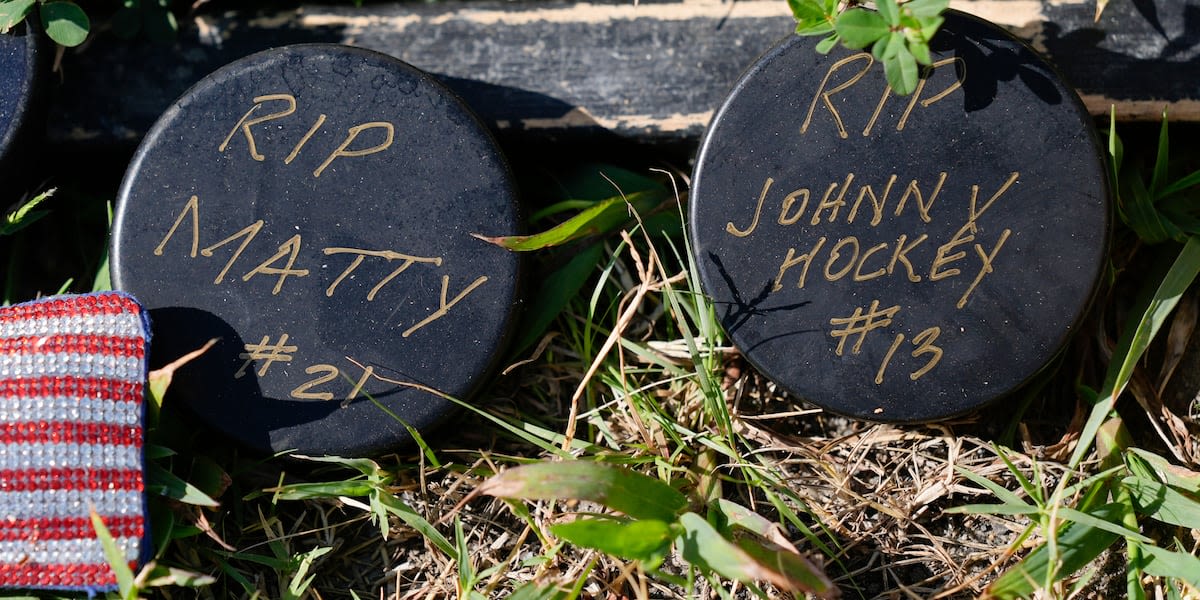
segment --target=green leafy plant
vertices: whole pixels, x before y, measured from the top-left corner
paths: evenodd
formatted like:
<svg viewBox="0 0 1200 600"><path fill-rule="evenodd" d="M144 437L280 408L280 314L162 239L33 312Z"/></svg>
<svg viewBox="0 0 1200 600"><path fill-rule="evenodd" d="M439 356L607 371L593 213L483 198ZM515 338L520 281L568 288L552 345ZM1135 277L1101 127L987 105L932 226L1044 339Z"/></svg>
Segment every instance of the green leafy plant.
<svg viewBox="0 0 1200 600"><path fill-rule="evenodd" d="M79 5L69 0L0 0L0 34L7 32L21 22L37 8L41 26L49 37L57 43L66 47L78 46L86 40L90 27L90 21L87 15Z"/></svg>
<svg viewBox="0 0 1200 600"><path fill-rule="evenodd" d="M765 581L787 591L809 593L823 597L838 597L839 591L823 573L783 537L779 527L738 504L719 499L708 505L707 518L689 509L689 499L683 493L661 481L629 469L587 461L541 462L508 469L478 487L480 493L512 500L582 500L598 504L622 514L589 515L550 527L552 533L563 540L640 563L642 568L676 584L684 582L659 570L672 549L704 576L717 575L743 583L761 597L766 597L755 583Z"/></svg>
<svg viewBox="0 0 1200 600"><path fill-rule="evenodd" d="M883 64L887 80L893 91L902 96L911 94L915 89L921 73L921 66L931 66L930 42L945 19L940 15L949 7L950 0L872 0L875 10L863 8L864 0L787 0L796 21L796 34L803 36L827 36L817 44L817 51L825 55L840 41L845 47L856 50L869 48L872 55ZM1109 0L1097 0L1095 19L1099 19Z"/></svg>
<svg viewBox="0 0 1200 600"><path fill-rule="evenodd" d="M828 53L839 41L846 47L852 49L864 49L869 47L872 55L883 64L887 80L893 91L900 95L909 95L915 90L920 74L920 65L932 65L929 43L945 19L940 14L949 6L949 0L875 0L876 11L861 7L857 1L829 0L787 0L797 23L796 34L804 36L827 36L817 44L817 52Z"/></svg>

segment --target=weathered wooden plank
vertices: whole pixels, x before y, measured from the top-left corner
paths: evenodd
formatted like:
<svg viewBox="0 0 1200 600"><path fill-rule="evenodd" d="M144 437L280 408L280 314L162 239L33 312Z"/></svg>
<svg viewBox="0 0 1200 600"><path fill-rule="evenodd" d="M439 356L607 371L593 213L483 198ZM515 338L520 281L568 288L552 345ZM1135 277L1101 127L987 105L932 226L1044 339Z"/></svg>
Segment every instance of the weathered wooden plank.
<svg viewBox="0 0 1200 600"><path fill-rule="evenodd" d="M239 57L277 45L302 42L348 43L389 53L441 77L502 135L546 141L600 135L654 142L695 141L741 71L774 42L790 32L792 23L784 0L692 0L612 4L559 2L501 3L486 1L427 4L375 4L362 7L306 4L294 9L200 15L185 25L174 47L117 41L101 34L84 52L66 56L64 88L52 110L51 141L60 143L109 145L135 142L169 103L205 74ZM1094 0L957 0L953 6L1003 24L1047 53L1079 91L1094 114L1104 114L1114 102L1122 119L1155 118L1167 104L1175 120L1200 120L1200 0L1114 0L1099 23L1093 23Z"/></svg>

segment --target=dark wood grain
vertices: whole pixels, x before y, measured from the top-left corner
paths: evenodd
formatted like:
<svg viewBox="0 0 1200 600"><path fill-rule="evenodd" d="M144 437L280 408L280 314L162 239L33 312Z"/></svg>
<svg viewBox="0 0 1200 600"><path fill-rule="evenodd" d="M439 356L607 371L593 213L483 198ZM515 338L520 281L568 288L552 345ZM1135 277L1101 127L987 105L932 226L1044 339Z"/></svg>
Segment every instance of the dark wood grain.
<svg viewBox="0 0 1200 600"><path fill-rule="evenodd" d="M102 33L81 53L70 52L64 59L64 81L51 115L50 141L82 147L136 143L163 110L198 79L236 58L281 44L308 42L348 43L385 52L439 76L503 136L546 142L581 141L608 138L674 143L695 141L741 71L793 27L784 0L689 0L681 2L562 3L441 2L436 4L306 5L292 9L200 15L184 23L175 45L120 41ZM1049 56L1097 116L1114 104L1123 120L1154 119L1168 106L1175 120L1200 121L1200 0L1113 0L1100 22L1093 22L1094 0L966 0L952 5L1002 24Z"/></svg>

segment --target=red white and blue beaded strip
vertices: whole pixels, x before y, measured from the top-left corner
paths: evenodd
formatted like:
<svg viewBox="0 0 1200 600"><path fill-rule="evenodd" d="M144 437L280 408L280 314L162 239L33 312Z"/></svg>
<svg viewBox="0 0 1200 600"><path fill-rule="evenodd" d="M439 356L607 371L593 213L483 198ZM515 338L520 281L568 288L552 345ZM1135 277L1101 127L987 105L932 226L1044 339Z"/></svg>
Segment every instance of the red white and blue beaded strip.
<svg viewBox="0 0 1200 600"><path fill-rule="evenodd" d="M101 517L130 566L136 569L148 549L144 485L144 401L149 330L145 312L131 297L118 293L60 296L0 309L0 587L41 589L114 590L117 582L89 518L92 508Z"/></svg>

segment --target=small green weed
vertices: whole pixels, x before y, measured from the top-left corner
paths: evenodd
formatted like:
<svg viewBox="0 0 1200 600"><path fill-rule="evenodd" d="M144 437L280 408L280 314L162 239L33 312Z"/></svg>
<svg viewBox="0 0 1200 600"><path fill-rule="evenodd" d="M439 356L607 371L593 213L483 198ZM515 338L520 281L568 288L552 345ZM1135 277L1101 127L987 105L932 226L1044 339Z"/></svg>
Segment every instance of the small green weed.
<svg viewBox="0 0 1200 600"><path fill-rule="evenodd" d="M803 36L827 36L817 44L817 52L828 53L839 41L849 49L862 49L870 47L872 55L883 64L888 83L898 95L908 95L915 91L920 74L919 65L932 65L929 43L945 19L940 15L949 5L949 0L876 0L874 11L858 7L855 1L845 3L841 0L787 0L797 22L796 33Z"/></svg>
<svg viewBox="0 0 1200 600"><path fill-rule="evenodd" d="M459 559L458 549L432 525L390 491L389 487L395 478L375 461L368 459L350 459L335 457L306 457L294 454L294 457L312 461L336 464L359 472L357 476L339 481L282 485L265 490L273 495L273 500L302 500L319 498L364 497L368 498L370 514L373 521L379 526L382 537L387 539L389 516L395 516L430 541L436 548L455 561Z"/></svg>
<svg viewBox="0 0 1200 600"><path fill-rule="evenodd" d="M477 492L511 500L582 500L600 504L623 515L593 515L552 526L551 533L574 544L638 562L643 569L690 590L691 576L684 580L659 570L673 548L704 577L717 575L746 584L757 596L766 597L755 582L766 581L783 590L816 594L822 597L836 597L840 593L822 571L801 555L783 536L778 526L737 504L720 499L707 506L707 518L690 510L687 496L659 480L628 469L586 461L539 463L512 468L490 479L478 488ZM754 536L737 537L735 531L747 532Z"/></svg>
<svg viewBox="0 0 1200 600"><path fill-rule="evenodd" d="M875 11L862 8L863 0L787 0L796 21L796 34L803 36L827 36L817 44L816 50L825 55L839 42L849 49L864 49L869 47L872 55L883 64L887 80L893 91L902 96L910 95L916 89L922 66L928 67L932 63L929 44L944 21L942 14L949 6L951 0L873 0ZM1096 18L1097 22L1109 0L1097 0Z"/></svg>
<svg viewBox="0 0 1200 600"><path fill-rule="evenodd" d="M0 0L0 34L6 33L36 11L42 28L53 41L64 47L77 47L86 40L92 28L91 20L82 7L72 0ZM129 40L140 34L154 41L167 43L175 40L178 30L178 23L172 9L172 0L121 0L119 8L107 19L112 32L119 37Z"/></svg>

